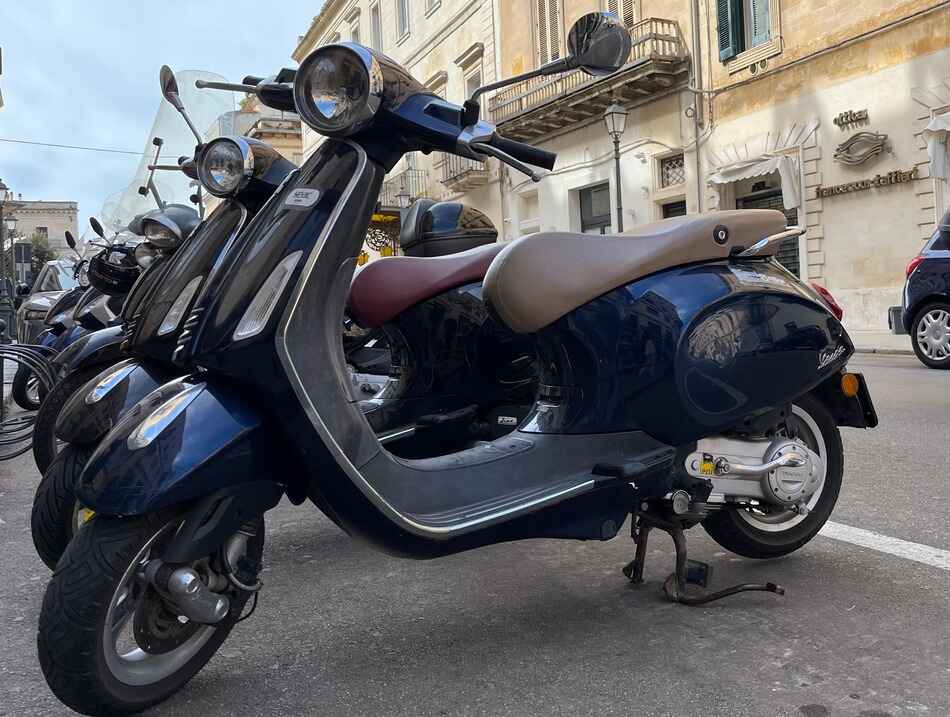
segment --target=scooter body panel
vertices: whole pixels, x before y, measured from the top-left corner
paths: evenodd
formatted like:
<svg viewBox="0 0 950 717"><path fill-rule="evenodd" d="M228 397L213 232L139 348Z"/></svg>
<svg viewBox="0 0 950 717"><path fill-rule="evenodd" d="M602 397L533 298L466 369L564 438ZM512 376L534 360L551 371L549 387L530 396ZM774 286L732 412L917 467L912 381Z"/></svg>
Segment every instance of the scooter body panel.
<svg viewBox="0 0 950 717"><path fill-rule="evenodd" d="M222 385L204 383L199 376L189 376L167 383L149 394L124 415L106 436L90 458L77 486L77 497L98 513L116 515L140 515L199 498L229 487L270 478L279 462L275 462L277 451L264 428L262 416L234 391Z"/></svg>
<svg viewBox="0 0 950 717"><path fill-rule="evenodd" d="M134 359L115 362L89 383L86 390L76 392L66 403L58 416L54 431L58 439L77 444L90 444L98 441L115 426L117 422L141 400L158 388L182 373L169 366L156 362L140 362Z"/></svg>
<svg viewBox="0 0 950 717"><path fill-rule="evenodd" d="M54 358L53 362L59 369L68 373L85 367L108 362L116 362L122 359L123 355L120 349L123 335L123 326L114 326L91 332L85 332Z"/></svg>
<svg viewBox="0 0 950 717"><path fill-rule="evenodd" d="M57 336L50 346L58 354L67 349L83 337L90 333L88 329L78 324L75 324L64 331Z"/></svg>
<svg viewBox="0 0 950 717"><path fill-rule="evenodd" d="M543 433L596 433L642 429L668 445L679 445L737 427L745 419L781 406L802 395L842 367L853 352L853 344L843 328L812 291L772 261L725 261L673 268L615 289L568 314L536 335L543 368L539 400L521 430Z"/></svg>

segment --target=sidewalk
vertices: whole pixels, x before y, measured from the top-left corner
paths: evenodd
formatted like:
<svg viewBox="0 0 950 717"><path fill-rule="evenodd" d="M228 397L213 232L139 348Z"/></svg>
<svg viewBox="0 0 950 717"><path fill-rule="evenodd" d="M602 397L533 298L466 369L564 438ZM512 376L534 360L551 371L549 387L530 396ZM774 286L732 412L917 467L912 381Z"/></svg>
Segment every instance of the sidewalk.
<svg viewBox="0 0 950 717"><path fill-rule="evenodd" d="M874 353L885 354L914 355L909 335L894 335L886 332L864 331L848 331L858 353Z"/></svg>

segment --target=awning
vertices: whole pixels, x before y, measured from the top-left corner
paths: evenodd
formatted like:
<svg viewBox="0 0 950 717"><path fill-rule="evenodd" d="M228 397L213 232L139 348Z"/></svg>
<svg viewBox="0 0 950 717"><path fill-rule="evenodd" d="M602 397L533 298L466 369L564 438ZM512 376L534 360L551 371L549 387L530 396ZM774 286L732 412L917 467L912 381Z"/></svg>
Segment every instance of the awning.
<svg viewBox="0 0 950 717"><path fill-rule="evenodd" d="M950 112L935 115L921 134L926 142L931 165L931 176L950 181Z"/></svg>
<svg viewBox="0 0 950 717"><path fill-rule="evenodd" d="M764 176L778 171L781 181L784 209L791 209L801 207L801 194L798 168L790 156L784 155L765 155L752 159L746 160L722 167L708 178L709 183L724 185L755 177Z"/></svg>

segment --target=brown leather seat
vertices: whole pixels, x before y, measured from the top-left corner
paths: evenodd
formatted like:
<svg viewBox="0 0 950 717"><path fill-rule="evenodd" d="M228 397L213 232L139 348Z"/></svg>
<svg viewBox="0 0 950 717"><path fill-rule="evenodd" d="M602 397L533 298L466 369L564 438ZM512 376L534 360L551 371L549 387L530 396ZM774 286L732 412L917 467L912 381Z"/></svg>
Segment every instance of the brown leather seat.
<svg viewBox="0 0 950 717"><path fill-rule="evenodd" d="M484 279L484 296L510 328L521 333L535 332L576 308L613 289L647 275L673 266L728 257L733 250L747 249L764 237L781 232L786 228L786 216L776 210L738 210L716 212L673 218L637 227L624 234L601 237L569 233L537 233L523 237L507 245L492 264ZM771 254L778 247L771 245L756 254Z"/></svg>
<svg viewBox="0 0 950 717"><path fill-rule="evenodd" d="M454 287L482 280L489 266L505 245L496 243L441 257L392 257L382 258L366 265L356 274L351 285L348 305L350 316L364 328L376 328L411 306Z"/></svg>

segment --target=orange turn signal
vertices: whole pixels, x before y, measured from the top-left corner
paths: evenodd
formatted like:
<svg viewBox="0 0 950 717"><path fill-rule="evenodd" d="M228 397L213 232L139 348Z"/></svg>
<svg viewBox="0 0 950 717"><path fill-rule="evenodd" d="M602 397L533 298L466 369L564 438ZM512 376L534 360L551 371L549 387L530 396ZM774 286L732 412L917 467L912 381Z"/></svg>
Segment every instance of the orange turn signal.
<svg viewBox="0 0 950 717"><path fill-rule="evenodd" d="M856 375L851 373L844 373L841 378L841 389L844 395L850 398L855 397L858 393L860 384Z"/></svg>

